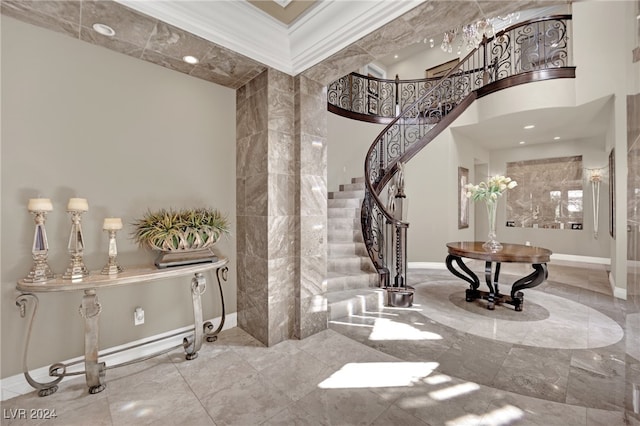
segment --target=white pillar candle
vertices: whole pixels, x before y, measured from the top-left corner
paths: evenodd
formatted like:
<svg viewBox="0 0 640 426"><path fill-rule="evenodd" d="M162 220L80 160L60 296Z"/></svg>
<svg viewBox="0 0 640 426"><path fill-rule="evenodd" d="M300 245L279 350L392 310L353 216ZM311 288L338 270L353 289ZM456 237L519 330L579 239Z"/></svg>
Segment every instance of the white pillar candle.
<svg viewBox="0 0 640 426"><path fill-rule="evenodd" d="M88 203L86 199L82 198L70 198L67 206L67 210L70 211L88 211Z"/></svg>
<svg viewBox="0 0 640 426"><path fill-rule="evenodd" d="M28 203L28 211L53 211L51 200L47 198L31 198Z"/></svg>
<svg viewBox="0 0 640 426"><path fill-rule="evenodd" d="M123 226L121 218L105 218L103 224L103 230L118 230L122 229Z"/></svg>

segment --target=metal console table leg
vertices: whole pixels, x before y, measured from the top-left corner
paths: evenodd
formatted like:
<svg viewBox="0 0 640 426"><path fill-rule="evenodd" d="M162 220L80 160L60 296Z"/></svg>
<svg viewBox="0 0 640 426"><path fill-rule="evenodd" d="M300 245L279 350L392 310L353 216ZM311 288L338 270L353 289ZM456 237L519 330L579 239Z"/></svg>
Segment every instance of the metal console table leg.
<svg viewBox="0 0 640 426"><path fill-rule="evenodd" d="M55 364L50 367L50 373L55 370L62 369L63 373L53 380L49 382L43 383L34 380L29 373L27 359L29 344L31 336L34 318L37 312L39 301L36 295L29 293L22 293L16 300L16 304L20 311L20 315L23 319L26 315L29 301L33 302L33 308L29 317L23 352L23 373L27 383L38 391L38 395L42 397L50 395L54 393L58 390L58 385L64 377L65 366L61 364Z"/></svg>
<svg viewBox="0 0 640 426"><path fill-rule="evenodd" d="M99 317L102 310L102 305L98 302L95 289L89 289L84 291L82 303L79 310L80 314L85 319L85 374L87 386L89 387L89 393L94 394L103 391L106 387L104 380L106 367L104 362L98 362L99 338Z"/></svg>

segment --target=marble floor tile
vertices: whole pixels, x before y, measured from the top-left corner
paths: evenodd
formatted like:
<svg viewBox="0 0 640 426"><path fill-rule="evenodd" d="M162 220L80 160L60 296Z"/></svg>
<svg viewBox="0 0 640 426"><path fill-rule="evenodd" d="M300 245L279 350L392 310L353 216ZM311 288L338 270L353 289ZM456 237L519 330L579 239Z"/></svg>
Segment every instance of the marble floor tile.
<svg viewBox="0 0 640 426"><path fill-rule="evenodd" d="M2 425L138 425L142 424L225 425L443 425L640 426L640 317L636 306L612 297L604 267L550 263L550 280L525 292L525 310L517 313L509 306L484 309L483 302L469 303L464 300L465 284L445 270L410 270L408 281L417 288L413 307L407 309L387 308L330 321L328 329L303 340L289 340L268 348L238 327L223 331L216 342L204 344L196 360L186 361L182 349L140 363L107 370L105 391L91 396L82 377L63 379L58 392L42 399L34 392L3 401ZM57 418L50 421L10 417L20 409L56 409ZM501 273L501 290L527 270L521 265L508 265ZM483 274L484 262L474 266Z"/></svg>
<svg viewBox="0 0 640 426"><path fill-rule="evenodd" d="M570 356L570 351L556 349L521 347L514 347L507 356L502 366L501 373L497 375L491 386L528 396L543 396L550 401L565 402L569 372Z"/></svg>

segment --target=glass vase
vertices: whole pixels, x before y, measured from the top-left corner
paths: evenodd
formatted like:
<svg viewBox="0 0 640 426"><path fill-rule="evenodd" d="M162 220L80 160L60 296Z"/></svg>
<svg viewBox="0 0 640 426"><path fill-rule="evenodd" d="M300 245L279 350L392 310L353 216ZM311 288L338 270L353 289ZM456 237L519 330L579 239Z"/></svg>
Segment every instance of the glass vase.
<svg viewBox="0 0 640 426"><path fill-rule="evenodd" d="M494 252L499 251L504 247L496 239L496 223L497 201L486 201L486 205L487 209L489 230L488 236L488 240L483 244L483 249Z"/></svg>

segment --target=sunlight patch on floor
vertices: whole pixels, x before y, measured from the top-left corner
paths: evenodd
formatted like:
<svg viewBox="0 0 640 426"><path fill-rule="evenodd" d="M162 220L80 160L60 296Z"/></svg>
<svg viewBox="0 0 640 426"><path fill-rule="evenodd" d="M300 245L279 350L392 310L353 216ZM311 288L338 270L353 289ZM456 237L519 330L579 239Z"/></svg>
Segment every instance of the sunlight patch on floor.
<svg viewBox="0 0 640 426"><path fill-rule="evenodd" d="M423 382L425 378L431 374L439 365L439 363L433 362L374 362L372 363L353 363L345 364L344 366L318 385L319 389L369 388L400 387L411 386L417 383Z"/></svg>
<svg viewBox="0 0 640 426"><path fill-rule="evenodd" d="M467 382L465 383L459 384L435 391L430 392L429 395L432 399L439 401L447 400L453 398L466 394L470 393L481 388L478 384L471 382Z"/></svg>
<svg viewBox="0 0 640 426"><path fill-rule="evenodd" d="M492 411L482 416L471 414L457 418L446 422L446 426L476 425L479 426L500 426L513 424L513 422L523 417L524 412L520 409L511 405L506 405L506 406Z"/></svg>
<svg viewBox="0 0 640 426"><path fill-rule="evenodd" d="M374 327L368 339L376 341L395 340L441 340L442 336L438 334L426 331L422 331L408 324L396 322L385 318L379 318L375 320Z"/></svg>

